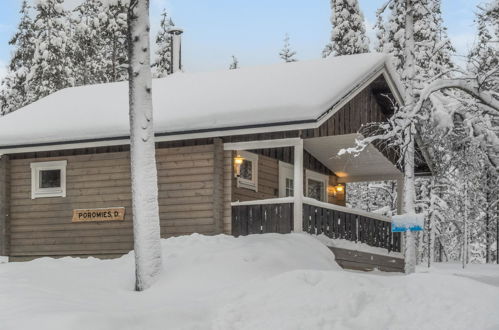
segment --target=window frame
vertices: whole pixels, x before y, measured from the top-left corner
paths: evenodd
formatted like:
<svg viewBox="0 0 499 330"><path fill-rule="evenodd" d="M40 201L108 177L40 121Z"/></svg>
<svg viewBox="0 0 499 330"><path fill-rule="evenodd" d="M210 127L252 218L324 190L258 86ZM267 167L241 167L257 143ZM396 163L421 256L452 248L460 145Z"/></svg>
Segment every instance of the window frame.
<svg viewBox="0 0 499 330"><path fill-rule="evenodd" d="M294 166L288 163L281 161L279 161L279 189L278 194L280 198L285 197L286 197L286 179L290 179L294 180ZM294 196L294 192L293 190L293 194Z"/></svg>
<svg viewBox="0 0 499 330"><path fill-rule="evenodd" d="M237 181L237 187L252 190L258 193L258 159L259 159L258 155L250 152L244 151L238 151L237 154L244 158L245 161L250 161L252 169L252 179L250 180L241 177L236 175Z"/></svg>
<svg viewBox="0 0 499 330"><path fill-rule="evenodd" d="M31 199L50 197L66 197L66 174L67 160L63 160L59 161L39 162L30 163L31 171ZM60 170L61 174L60 183L60 187L54 188L40 188L40 172L48 170Z"/></svg>
<svg viewBox="0 0 499 330"><path fill-rule="evenodd" d="M308 193L309 179L320 182L324 184L324 189L322 198L323 198L322 202L328 202L328 194L327 190L329 185L329 177L330 176L306 169L305 178L306 183L305 186L305 191L308 198Z"/></svg>

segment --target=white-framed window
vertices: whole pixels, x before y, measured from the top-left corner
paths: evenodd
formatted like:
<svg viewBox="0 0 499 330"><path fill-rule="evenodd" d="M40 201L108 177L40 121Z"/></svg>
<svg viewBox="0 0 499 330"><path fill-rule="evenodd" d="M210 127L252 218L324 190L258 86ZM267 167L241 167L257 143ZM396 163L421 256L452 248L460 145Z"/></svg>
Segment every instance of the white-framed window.
<svg viewBox="0 0 499 330"><path fill-rule="evenodd" d="M46 197L66 197L66 172L67 160L61 161L41 162L31 163L31 185L32 183L31 195L32 199Z"/></svg>
<svg viewBox="0 0 499 330"><path fill-rule="evenodd" d="M256 154L244 151L238 151L239 156L244 157L239 169L239 175L237 178L237 187L253 190L256 192L258 191L258 155Z"/></svg>
<svg viewBox="0 0 499 330"><path fill-rule="evenodd" d="M280 161L279 162L279 197L287 197L294 196L294 169L293 165Z"/></svg>
<svg viewBox="0 0 499 330"><path fill-rule="evenodd" d="M313 198L324 202L328 202L327 193L327 189L329 182L329 178L327 175L315 172L310 170L306 170L306 193L307 197Z"/></svg>

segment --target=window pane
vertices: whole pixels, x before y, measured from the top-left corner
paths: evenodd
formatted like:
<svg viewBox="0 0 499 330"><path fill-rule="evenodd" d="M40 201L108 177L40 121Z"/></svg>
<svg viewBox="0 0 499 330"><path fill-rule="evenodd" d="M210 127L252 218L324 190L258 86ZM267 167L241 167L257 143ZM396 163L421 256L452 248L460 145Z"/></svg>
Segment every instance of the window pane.
<svg viewBox="0 0 499 330"><path fill-rule="evenodd" d="M293 179L287 178L286 179L285 196L286 197L294 196L294 183Z"/></svg>
<svg viewBox="0 0 499 330"><path fill-rule="evenodd" d="M247 180L252 180L252 161L247 160L243 160L243 162L240 166L240 177Z"/></svg>
<svg viewBox="0 0 499 330"><path fill-rule="evenodd" d="M44 170L40 171L40 188L57 188L61 187L61 170Z"/></svg>
<svg viewBox="0 0 499 330"><path fill-rule="evenodd" d="M322 182L311 179L308 179L308 189L307 196L321 201L323 200L324 192L324 183Z"/></svg>

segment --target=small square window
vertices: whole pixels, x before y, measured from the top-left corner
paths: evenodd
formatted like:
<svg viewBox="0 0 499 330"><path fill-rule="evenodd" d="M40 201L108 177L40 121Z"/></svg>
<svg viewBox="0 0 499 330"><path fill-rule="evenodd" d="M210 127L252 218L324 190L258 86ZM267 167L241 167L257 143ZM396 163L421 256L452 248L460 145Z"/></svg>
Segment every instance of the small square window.
<svg viewBox="0 0 499 330"><path fill-rule="evenodd" d="M67 161L54 161L52 162L45 162L33 163L31 164L32 176L32 199L46 197L66 197L66 171Z"/></svg>
<svg viewBox="0 0 499 330"><path fill-rule="evenodd" d="M258 155L250 152L241 151L237 153L243 158L243 160L239 168L239 175L237 178L237 187L258 191Z"/></svg>
<svg viewBox="0 0 499 330"><path fill-rule="evenodd" d="M40 173L40 178L39 187L43 189L46 188L60 188L61 186L61 172L60 168L55 170L41 170Z"/></svg>

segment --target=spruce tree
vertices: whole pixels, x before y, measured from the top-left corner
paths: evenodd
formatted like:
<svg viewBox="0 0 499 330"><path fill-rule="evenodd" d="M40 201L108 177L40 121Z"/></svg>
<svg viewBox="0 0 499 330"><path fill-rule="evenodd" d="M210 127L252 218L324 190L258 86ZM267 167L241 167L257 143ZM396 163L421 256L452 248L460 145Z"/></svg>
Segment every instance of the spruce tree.
<svg viewBox="0 0 499 330"><path fill-rule="evenodd" d="M35 22L36 30L34 37L35 50L31 69L27 77L27 81L29 88L27 102L32 102L38 99L63 88L73 85L73 80L72 65L68 50L68 32L67 28L69 25L67 12L63 9L63 0L45 0L37 2Z"/></svg>
<svg viewBox="0 0 499 330"><path fill-rule="evenodd" d="M96 0L86 0L73 10L72 24L71 53L74 66L74 76L76 85L83 85L107 82L109 80L106 75L104 45L102 25L98 17L104 11L101 3Z"/></svg>
<svg viewBox="0 0 499 330"><path fill-rule="evenodd" d="M469 69L479 74L486 74L494 68L499 68L499 0L495 0L478 8L475 21L478 27L478 34L477 41L469 55ZM488 79L483 87L489 90L499 90L499 70L490 72L493 76Z"/></svg>
<svg viewBox="0 0 499 330"><path fill-rule="evenodd" d="M160 78L172 73L172 37L169 32L170 28L174 26L174 24L170 16L169 18L166 10L163 10L161 17L160 28L157 34L156 39L156 45L157 47L155 60L152 66L154 70L153 73L155 77Z"/></svg>
<svg viewBox="0 0 499 330"><path fill-rule="evenodd" d="M21 16L20 22L18 25L17 31L8 43L14 48L10 62L8 66L8 72L7 77L3 80L0 92L0 112L3 114L13 111L27 104L27 98L28 90L26 82L26 78L31 68L33 55L35 51L34 42L35 27L30 16L30 7L25 0L22 3L20 12Z"/></svg>
<svg viewBox="0 0 499 330"><path fill-rule="evenodd" d="M229 67L230 70L237 69L239 68L239 63L237 58L233 55L232 56L232 62Z"/></svg>
<svg viewBox="0 0 499 330"><path fill-rule="evenodd" d="M128 28L127 17L129 0L115 0L106 5L106 10L99 15L100 24L102 24L103 38L104 45L105 69L107 80L111 82L128 80L128 47L127 34Z"/></svg>
<svg viewBox="0 0 499 330"><path fill-rule="evenodd" d="M420 83L450 69L454 66L451 59L454 49L448 37L446 28L443 24L440 0L422 0L413 2L414 10L414 45L416 88L418 88ZM406 0L392 0L388 7L389 12L388 17L385 22L382 11L378 11L377 15L378 19L376 24L378 44L376 48L377 51L391 54L393 57L393 65L398 72L402 75L405 62L405 37L404 32L406 21L405 23Z"/></svg>
<svg viewBox="0 0 499 330"><path fill-rule="evenodd" d="M369 41L366 35L364 19L357 0L331 0L331 4L332 14L331 18L332 30L330 42L323 50L323 57L326 57L330 55L336 56L356 54L369 52Z"/></svg>
<svg viewBox="0 0 499 330"><path fill-rule="evenodd" d="M288 34L286 34L284 40L284 45L282 49L279 53L280 58L286 62L295 62L298 60L295 58L296 52L297 51L293 51L290 47L290 43L289 41L290 39Z"/></svg>

